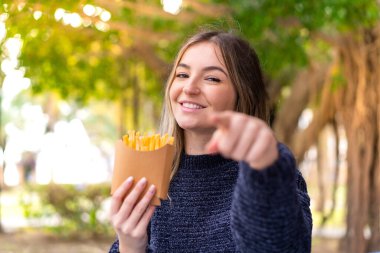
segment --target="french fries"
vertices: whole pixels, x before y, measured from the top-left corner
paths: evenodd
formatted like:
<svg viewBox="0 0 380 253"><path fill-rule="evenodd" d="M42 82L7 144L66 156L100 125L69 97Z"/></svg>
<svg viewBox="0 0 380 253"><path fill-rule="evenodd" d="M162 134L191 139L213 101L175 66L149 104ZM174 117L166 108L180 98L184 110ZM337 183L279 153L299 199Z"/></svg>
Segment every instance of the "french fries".
<svg viewBox="0 0 380 253"><path fill-rule="evenodd" d="M140 132L132 130L130 130L127 134L123 136L123 142L129 147L136 150L137 151L151 151L156 150L168 144L173 146L174 142L174 137L167 135L169 134L165 134L162 136L158 135L160 134L149 135L145 134L140 136Z"/></svg>

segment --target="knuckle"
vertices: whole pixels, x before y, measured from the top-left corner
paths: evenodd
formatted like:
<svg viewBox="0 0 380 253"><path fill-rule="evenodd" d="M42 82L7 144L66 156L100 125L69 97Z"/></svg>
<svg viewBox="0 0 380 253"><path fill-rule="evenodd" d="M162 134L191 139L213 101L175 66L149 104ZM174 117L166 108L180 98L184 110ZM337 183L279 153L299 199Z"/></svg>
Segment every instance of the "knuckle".
<svg viewBox="0 0 380 253"><path fill-rule="evenodd" d="M231 156L232 159L237 160L243 160L244 157L243 156L240 152L235 151Z"/></svg>
<svg viewBox="0 0 380 253"><path fill-rule="evenodd" d="M234 121L235 125L238 126L245 126L245 123L246 125L248 119L246 115L239 113L237 114L236 115Z"/></svg>
<svg viewBox="0 0 380 253"><path fill-rule="evenodd" d="M147 192L144 197L143 196L142 202L144 202L144 212L148 209L149 205L148 207L149 203L153 197L153 195L151 193Z"/></svg>
<svg viewBox="0 0 380 253"><path fill-rule="evenodd" d="M134 211L140 214L144 213L147 207L145 206L147 205L146 201L142 200L141 200L138 205L137 204Z"/></svg>
<svg viewBox="0 0 380 253"><path fill-rule="evenodd" d="M133 230L135 231L132 231L130 235L133 239L137 240L141 240L144 239L145 235L144 233L138 230Z"/></svg>
<svg viewBox="0 0 380 253"><path fill-rule="evenodd" d="M258 156L258 152L256 148L251 148L249 152L248 153L247 158L251 161L252 161L256 160Z"/></svg>
<svg viewBox="0 0 380 253"><path fill-rule="evenodd" d="M260 133L262 141L263 141L267 144L270 143L273 137L273 136L272 132L268 129L265 128L261 130Z"/></svg>
<svg viewBox="0 0 380 253"><path fill-rule="evenodd" d="M232 111L226 110L228 111L225 111L221 114L224 115L227 117L232 117L234 113Z"/></svg>
<svg viewBox="0 0 380 253"><path fill-rule="evenodd" d="M229 154L231 149L230 145L225 141L221 143L220 144L218 147L221 153L224 154Z"/></svg>
<svg viewBox="0 0 380 253"><path fill-rule="evenodd" d="M119 224L113 219L111 219L111 222L110 222L113 228L118 229L119 229Z"/></svg>
<svg viewBox="0 0 380 253"><path fill-rule="evenodd" d="M116 193L112 195L111 201L114 202L121 202L123 200L123 196L121 194L117 193Z"/></svg>
<svg viewBox="0 0 380 253"><path fill-rule="evenodd" d="M120 231L123 229L122 223L118 221L112 221L112 226L113 226L115 230Z"/></svg>
<svg viewBox="0 0 380 253"><path fill-rule="evenodd" d="M239 116L238 119L239 119L241 123L245 123L251 118L247 115L242 113L239 113L238 116Z"/></svg>
<svg viewBox="0 0 380 253"><path fill-rule="evenodd" d="M123 229L122 224L118 223L117 224L113 226L117 231L122 231Z"/></svg>
<svg viewBox="0 0 380 253"><path fill-rule="evenodd" d="M248 131L253 132L253 133L256 132L259 127L259 126L255 120L250 120L252 121L247 122L247 125L246 126Z"/></svg>
<svg viewBox="0 0 380 253"><path fill-rule="evenodd" d="M245 152L242 147L241 145L237 145L231 152L231 158L237 160L242 160L243 157Z"/></svg>
<svg viewBox="0 0 380 253"><path fill-rule="evenodd" d="M135 201L131 198L127 198L124 200L124 204L129 207L133 206Z"/></svg>
<svg viewBox="0 0 380 253"><path fill-rule="evenodd" d="M126 235L131 236L131 235L133 232L129 226L126 225L122 227L121 226L120 230L122 234Z"/></svg>

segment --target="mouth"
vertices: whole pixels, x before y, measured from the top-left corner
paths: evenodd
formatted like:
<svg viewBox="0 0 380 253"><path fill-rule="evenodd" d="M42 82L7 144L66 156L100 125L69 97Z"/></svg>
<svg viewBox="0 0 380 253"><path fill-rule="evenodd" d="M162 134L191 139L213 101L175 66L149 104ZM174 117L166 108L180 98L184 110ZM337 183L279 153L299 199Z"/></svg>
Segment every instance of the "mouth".
<svg viewBox="0 0 380 253"><path fill-rule="evenodd" d="M194 109L198 110L199 109L204 109L205 107L199 104L192 102L185 101L183 102L179 102L179 104L183 107L187 109L191 109L195 110Z"/></svg>

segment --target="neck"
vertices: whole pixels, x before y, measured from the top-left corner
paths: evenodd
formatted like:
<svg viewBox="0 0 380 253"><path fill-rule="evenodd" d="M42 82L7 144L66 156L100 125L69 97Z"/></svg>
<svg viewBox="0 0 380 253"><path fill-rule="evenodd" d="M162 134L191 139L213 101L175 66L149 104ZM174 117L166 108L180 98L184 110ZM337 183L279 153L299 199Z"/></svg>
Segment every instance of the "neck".
<svg viewBox="0 0 380 253"><path fill-rule="evenodd" d="M209 140L211 139L213 132L208 132L210 131L200 133L198 132L190 131L186 130L184 131L185 143L185 150L186 154L191 155L198 155L207 154L207 152L205 152L205 147Z"/></svg>

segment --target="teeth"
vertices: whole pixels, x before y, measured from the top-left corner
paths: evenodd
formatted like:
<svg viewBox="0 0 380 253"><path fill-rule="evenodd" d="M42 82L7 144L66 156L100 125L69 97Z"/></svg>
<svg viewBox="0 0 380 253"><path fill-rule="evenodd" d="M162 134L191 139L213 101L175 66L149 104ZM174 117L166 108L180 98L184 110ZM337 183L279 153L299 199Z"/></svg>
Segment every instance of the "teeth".
<svg viewBox="0 0 380 253"><path fill-rule="evenodd" d="M191 103L183 103L182 105L187 108L194 109L201 109L203 108L199 105Z"/></svg>

